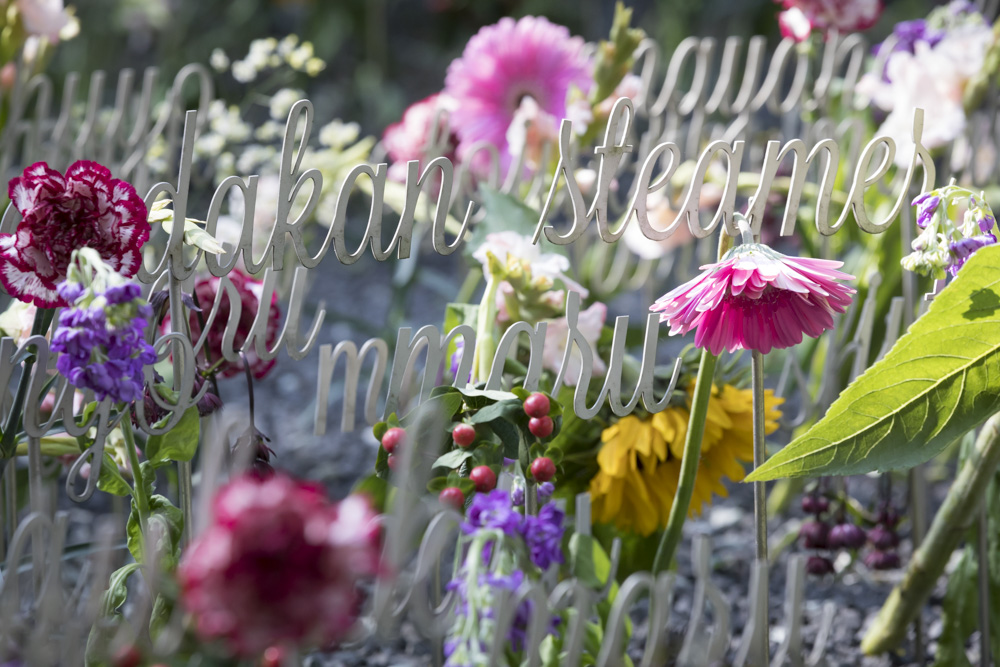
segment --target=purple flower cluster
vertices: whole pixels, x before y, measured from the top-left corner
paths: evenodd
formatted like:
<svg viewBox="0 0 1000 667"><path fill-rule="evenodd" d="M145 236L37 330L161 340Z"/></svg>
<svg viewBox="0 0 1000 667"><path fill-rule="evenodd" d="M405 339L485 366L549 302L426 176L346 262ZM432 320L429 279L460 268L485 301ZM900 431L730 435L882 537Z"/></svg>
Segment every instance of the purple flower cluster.
<svg viewBox="0 0 1000 667"><path fill-rule="evenodd" d="M156 362L156 355L152 347L144 340L144 331L152 314L152 308L141 298L139 285L131 282L108 286L102 293L75 282L67 281L59 284L58 293L70 306L61 312L58 327L54 333L51 350L61 353L57 361L57 370L78 388L94 390L98 401L110 397L116 401L129 402L143 398L143 366Z"/></svg>
<svg viewBox="0 0 1000 667"><path fill-rule="evenodd" d="M533 563L541 569L547 569L551 564L564 562L561 544L564 528L564 512L552 503L548 503L541 507L537 516L523 516L515 509L510 494L501 490L495 490L487 494L476 494L467 511L467 520L462 525L462 529L467 535L482 529L500 530L509 537L521 537L528 548ZM539 497L544 493L539 487Z"/></svg>

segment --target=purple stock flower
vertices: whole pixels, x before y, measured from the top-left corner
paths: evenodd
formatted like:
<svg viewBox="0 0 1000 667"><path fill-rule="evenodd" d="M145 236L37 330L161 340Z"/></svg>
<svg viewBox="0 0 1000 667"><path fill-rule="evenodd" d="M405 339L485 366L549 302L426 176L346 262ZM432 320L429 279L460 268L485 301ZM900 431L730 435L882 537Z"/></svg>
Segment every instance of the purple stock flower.
<svg viewBox="0 0 1000 667"><path fill-rule="evenodd" d="M919 228L923 229L929 224L941 200L940 196L925 193L920 195L913 200L912 205L917 206L917 224Z"/></svg>
<svg viewBox="0 0 1000 667"><path fill-rule="evenodd" d="M467 521L461 525L464 532L471 533L480 528L497 529L512 537L517 534L521 526L522 517L513 507L509 494L501 490L494 490L487 494L477 494L474 498L467 511Z"/></svg>
<svg viewBox="0 0 1000 667"><path fill-rule="evenodd" d="M955 260L948 269L952 276L955 276L968 259L972 255L981 248L994 244L998 241L993 234L989 233L961 239L950 243L949 248Z"/></svg>
<svg viewBox="0 0 1000 667"><path fill-rule="evenodd" d="M110 397L119 402L130 402L142 398L144 381L143 366L157 362L153 347L145 342L144 331L152 314L152 308L141 299L139 286L133 283L114 285L99 293L85 289L78 283L67 281L60 284L57 293L71 305L60 313L59 325L53 336L52 350L61 353L57 361L57 370L78 388L94 390L98 401Z"/></svg>
<svg viewBox="0 0 1000 667"><path fill-rule="evenodd" d="M529 549L531 560L535 565L544 570L548 568L552 563L560 563L564 562L561 544L564 528L564 512L553 503L548 503L540 509L538 515L525 517L522 529L522 534Z"/></svg>

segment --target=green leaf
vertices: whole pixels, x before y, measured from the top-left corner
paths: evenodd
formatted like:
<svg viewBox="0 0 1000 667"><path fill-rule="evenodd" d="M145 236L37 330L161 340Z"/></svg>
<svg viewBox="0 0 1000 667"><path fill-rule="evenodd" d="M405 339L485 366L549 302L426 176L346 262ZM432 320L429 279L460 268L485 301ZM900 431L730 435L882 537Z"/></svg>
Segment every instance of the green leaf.
<svg viewBox="0 0 1000 667"><path fill-rule="evenodd" d="M428 493L438 493L449 486L448 478L443 476L435 477L428 481L427 486Z"/></svg>
<svg viewBox="0 0 1000 667"><path fill-rule="evenodd" d="M160 553L160 565L168 570L174 569L180 556L180 542L183 525L183 517L181 511L172 505L169 499L161 495L153 495L150 499L150 510L149 523L160 522L164 527L161 539L153 548ZM145 557L141 532L139 526L138 510L133 499L132 508L126 527L128 549L138 563L145 563Z"/></svg>
<svg viewBox="0 0 1000 667"><path fill-rule="evenodd" d="M118 466L109 453L105 451L102 458L102 463L97 486L99 490L118 496L126 496L130 494L132 490L131 486L124 479L121 475Z"/></svg>
<svg viewBox="0 0 1000 667"><path fill-rule="evenodd" d="M107 651L110 643L114 637L121 621L120 609L127 599L127 580L140 567L140 563L129 563L112 573L108 588L101 597L101 611L100 616L91 629L85 650L84 665L107 665Z"/></svg>
<svg viewBox="0 0 1000 667"><path fill-rule="evenodd" d="M155 465L162 465L172 461L191 461L197 450L200 428L200 420L197 407L193 406L188 409L175 427L164 434L151 436L147 439L146 448L146 458Z"/></svg>
<svg viewBox="0 0 1000 667"><path fill-rule="evenodd" d="M481 182L478 193L485 212L483 219L473 227L464 248L469 257L484 243L488 234L507 231L512 231L525 236L533 236L539 217L539 213L525 204L519 199L494 189ZM540 243L544 246L544 252L565 255L563 247L547 242L543 236Z"/></svg>
<svg viewBox="0 0 1000 667"><path fill-rule="evenodd" d="M442 467L447 468L457 468L465 461L473 456L471 452L461 449L456 449L442 455L436 459L432 466L434 468Z"/></svg>
<svg viewBox="0 0 1000 667"><path fill-rule="evenodd" d="M970 259L956 277L933 301L928 311L896 343L890 352L851 384L831 406L824 418L747 477L745 481L765 481L783 477L863 474L878 470L909 468L928 460L1000 409L1000 289L1000 246L983 248Z"/></svg>
<svg viewBox="0 0 1000 667"><path fill-rule="evenodd" d="M594 561L595 541L592 536L574 532L569 541L570 562L571 572L580 582L593 589L600 589L603 585L603 581L598 578Z"/></svg>
<svg viewBox="0 0 1000 667"><path fill-rule="evenodd" d="M386 510L386 503L387 485L386 481L374 475L368 475L357 482L352 489L352 493L364 494L369 497L375 510L379 513L384 513Z"/></svg>
<svg viewBox="0 0 1000 667"><path fill-rule="evenodd" d="M524 415L522 402L519 399L511 400L498 401L479 410L469 419L469 423L474 424L479 424L491 422L498 419L505 419L509 421L515 421L520 415Z"/></svg>
<svg viewBox="0 0 1000 667"><path fill-rule="evenodd" d="M112 573L109 583L109 587L102 596L102 616L109 616L117 612L127 599L127 581L130 576L141 567L139 563L129 563Z"/></svg>

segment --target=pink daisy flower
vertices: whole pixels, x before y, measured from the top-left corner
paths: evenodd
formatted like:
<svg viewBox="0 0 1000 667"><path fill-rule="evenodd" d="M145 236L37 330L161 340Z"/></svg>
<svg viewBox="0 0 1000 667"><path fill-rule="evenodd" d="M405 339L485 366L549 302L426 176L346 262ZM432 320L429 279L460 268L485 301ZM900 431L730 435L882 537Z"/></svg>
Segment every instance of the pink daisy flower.
<svg viewBox="0 0 1000 667"><path fill-rule="evenodd" d="M98 163L80 160L70 166L65 176L42 162L33 164L9 183L8 196L23 217L14 234L0 234L0 281L11 296L45 309L67 305L57 292L56 286L64 280L73 250L83 247L94 248L117 273L130 277L137 273L141 260L140 248L150 236L146 205L130 183L111 177L110 171Z"/></svg>
<svg viewBox="0 0 1000 667"><path fill-rule="evenodd" d="M718 263L704 266L702 274L658 299L650 310L661 313L659 321L671 323L670 335L683 334L696 328L695 344L717 355L724 350L750 349L766 354L773 348L782 349L801 343L804 333L815 338L825 330L833 328L833 314L844 312L856 290L841 284L837 280L850 280L854 277L836 270L843 262L817 259L788 257L761 244L745 243L734 248Z"/></svg>
<svg viewBox="0 0 1000 667"><path fill-rule="evenodd" d="M483 140L499 148L501 172L505 173L511 160L506 133L524 97L531 96L542 111L554 117L557 123L566 116L566 99L572 85L587 93L593 84L591 65L584 52L584 40L571 36L567 28L552 23L544 18L528 16L516 21L508 17L482 29L469 41L461 57L450 64L444 90L455 100L456 107L450 118L459 140L458 157L464 161L471 147ZM486 153L478 152L471 167L481 172L489 164Z"/></svg>

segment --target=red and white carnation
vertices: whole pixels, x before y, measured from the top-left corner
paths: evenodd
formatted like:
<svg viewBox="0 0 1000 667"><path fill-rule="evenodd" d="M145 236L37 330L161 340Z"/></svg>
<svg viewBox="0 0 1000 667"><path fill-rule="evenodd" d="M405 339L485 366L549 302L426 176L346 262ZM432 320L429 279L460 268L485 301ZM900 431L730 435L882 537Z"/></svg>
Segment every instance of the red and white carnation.
<svg viewBox="0 0 1000 667"><path fill-rule="evenodd" d="M131 184L111 177L111 171L98 163L80 160L70 166L65 176L42 162L33 164L9 183L8 196L23 217L14 234L0 234L0 281L11 296L45 309L67 305L56 291L57 285L64 280L73 250L84 247L96 249L104 261L120 274L131 278L142 263L140 249L150 236L146 205Z"/></svg>

